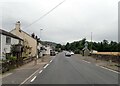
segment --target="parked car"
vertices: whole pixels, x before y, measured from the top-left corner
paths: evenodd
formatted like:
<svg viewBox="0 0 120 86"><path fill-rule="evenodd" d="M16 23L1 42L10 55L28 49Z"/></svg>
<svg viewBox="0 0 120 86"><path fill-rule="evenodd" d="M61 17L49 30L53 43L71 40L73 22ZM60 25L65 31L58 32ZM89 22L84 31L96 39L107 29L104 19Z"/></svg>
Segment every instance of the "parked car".
<svg viewBox="0 0 120 86"><path fill-rule="evenodd" d="M51 51L50 54L50 56L55 56L56 55L55 51Z"/></svg>
<svg viewBox="0 0 120 86"><path fill-rule="evenodd" d="M57 50L55 53L56 54L58 54Z"/></svg>

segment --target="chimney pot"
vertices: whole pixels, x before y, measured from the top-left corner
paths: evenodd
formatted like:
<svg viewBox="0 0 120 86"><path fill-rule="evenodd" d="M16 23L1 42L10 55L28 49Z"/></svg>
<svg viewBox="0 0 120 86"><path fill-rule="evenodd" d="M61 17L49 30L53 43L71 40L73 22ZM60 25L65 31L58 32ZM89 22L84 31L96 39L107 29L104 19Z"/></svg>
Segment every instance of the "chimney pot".
<svg viewBox="0 0 120 86"><path fill-rule="evenodd" d="M17 30L20 30L20 21L17 21L15 27Z"/></svg>

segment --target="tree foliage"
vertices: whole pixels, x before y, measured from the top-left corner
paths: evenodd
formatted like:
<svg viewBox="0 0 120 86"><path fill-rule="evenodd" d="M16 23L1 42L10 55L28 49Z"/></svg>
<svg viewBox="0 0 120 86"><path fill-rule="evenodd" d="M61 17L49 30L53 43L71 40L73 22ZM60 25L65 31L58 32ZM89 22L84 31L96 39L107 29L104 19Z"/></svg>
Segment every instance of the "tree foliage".
<svg viewBox="0 0 120 86"><path fill-rule="evenodd" d="M114 41L108 42L108 40L104 40L101 42L89 42L85 40L87 39L83 38L83 39L79 41L75 41L71 43L67 42L66 45L63 45L59 44L55 47L57 48L61 48L62 50L73 51L78 53L78 51L81 51L84 47L85 42L89 43L88 44L88 48L90 51L92 46L92 50L97 50L99 52L120 52L120 43L118 43Z"/></svg>

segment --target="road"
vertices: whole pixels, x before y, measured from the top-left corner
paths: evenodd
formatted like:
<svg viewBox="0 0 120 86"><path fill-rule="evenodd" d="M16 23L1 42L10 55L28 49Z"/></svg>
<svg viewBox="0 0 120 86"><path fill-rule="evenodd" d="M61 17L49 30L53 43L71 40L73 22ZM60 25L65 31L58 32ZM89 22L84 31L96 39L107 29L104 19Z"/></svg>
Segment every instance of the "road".
<svg viewBox="0 0 120 86"><path fill-rule="evenodd" d="M56 56L49 64L44 67L43 71L40 71L39 74L38 74L32 78L33 79L27 81L26 84L118 84L118 74L114 72L110 71L95 65L95 64L90 63L80 60L77 59L72 56L71 57L67 57L63 54L65 53L63 52L57 55Z"/></svg>

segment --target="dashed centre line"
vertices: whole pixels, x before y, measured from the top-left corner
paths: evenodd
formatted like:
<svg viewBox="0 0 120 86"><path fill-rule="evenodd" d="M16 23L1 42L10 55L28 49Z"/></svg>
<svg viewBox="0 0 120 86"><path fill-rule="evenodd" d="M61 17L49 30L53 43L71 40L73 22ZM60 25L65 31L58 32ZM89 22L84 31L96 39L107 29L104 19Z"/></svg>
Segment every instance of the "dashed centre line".
<svg viewBox="0 0 120 86"><path fill-rule="evenodd" d="M29 82L33 82L36 78L38 76L34 76L34 78Z"/></svg>
<svg viewBox="0 0 120 86"><path fill-rule="evenodd" d="M41 73L44 71L42 70L40 71L38 72Z"/></svg>
<svg viewBox="0 0 120 86"><path fill-rule="evenodd" d="M39 71L39 69L36 71L31 75L22 82L19 86L20 86L26 82L34 75Z"/></svg>
<svg viewBox="0 0 120 86"><path fill-rule="evenodd" d="M50 64L46 64L44 67L44 70L48 65Z"/></svg>
<svg viewBox="0 0 120 86"><path fill-rule="evenodd" d="M50 64L52 61L51 59Z"/></svg>
<svg viewBox="0 0 120 86"><path fill-rule="evenodd" d="M39 71L39 74L42 73L44 69L47 68L47 67L49 64L47 64L43 67L44 69L43 70L38 69L37 71L35 71L33 74L29 76L27 79L25 79L19 86L20 86L29 80L34 75ZM32 83L37 78L37 76L34 76L34 78L30 82ZM50 60L50 64L53 61L53 59L55 59L55 57L52 59L52 60ZM39 70L40 70L40 71Z"/></svg>

